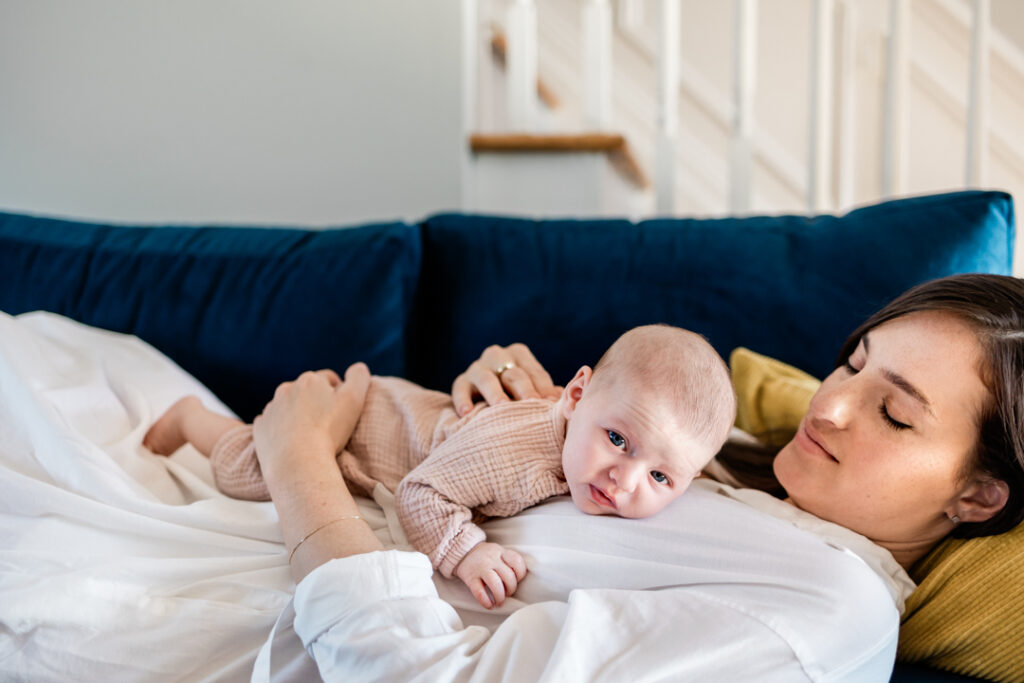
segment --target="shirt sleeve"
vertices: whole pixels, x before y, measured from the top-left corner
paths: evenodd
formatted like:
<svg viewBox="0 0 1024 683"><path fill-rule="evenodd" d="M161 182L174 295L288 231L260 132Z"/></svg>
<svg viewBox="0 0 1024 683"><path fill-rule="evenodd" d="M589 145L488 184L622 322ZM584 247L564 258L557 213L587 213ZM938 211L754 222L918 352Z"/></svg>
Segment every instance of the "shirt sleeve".
<svg viewBox="0 0 1024 683"><path fill-rule="evenodd" d="M297 586L295 629L325 681L460 680L512 681L531 680L749 680L786 682L818 680L843 681L888 680L895 651L895 630L844 670L821 670L797 655L773 625L742 607L698 590L574 590L567 601L549 601L526 606L510 616L491 634L481 626L464 627L452 607L439 599L430 578L431 566L422 554L386 551L331 561L313 571Z"/></svg>
<svg viewBox="0 0 1024 683"><path fill-rule="evenodd" d="M473 510L483 509L484 513L508 516L558 491L546 489L543 483L552 478L538 475L538 471L551 465L541 454L555 453L555 463L559 462L560 447L556 445L548 407L538 408L538 402L517 402L524 405L507 404L480 413L474 420L434 447L429 456L403 478L396 493L397 514L409 541L415 549L426 554L443 576L450 578L462 558L475 546L485 540L485 534L473 521Z"/></svg>
<svg viewBox="0 0 1024 683"><path fill-rule="evenodd" d="M494 498L493 478L488 472L477 452L460 452L458 434L433 451L429 457L407 475L399 485L396 495L396 512L409 541L414 548L424 553L443 576L450 578L462 558L475 546L485 540L485 534L473 521L472 508L488 503Z"/></svg>

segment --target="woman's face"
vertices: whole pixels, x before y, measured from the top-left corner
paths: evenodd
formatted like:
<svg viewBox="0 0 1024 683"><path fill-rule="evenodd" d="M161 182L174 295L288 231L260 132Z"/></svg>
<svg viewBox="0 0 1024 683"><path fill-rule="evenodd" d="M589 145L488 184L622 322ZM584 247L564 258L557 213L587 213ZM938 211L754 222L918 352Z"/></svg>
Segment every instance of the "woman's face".
<svg viewBox="0 0 1024 683"><path fill-rule="evenodd" d="M862 340L845 367L838 368L826 378L813 400L796 436L777 456L774 471L794 504L826 520L833 521L884 544L914 543L940 539L951 530L949 518L958 512L956 505L968 485L962 472L978 438L979 417L990 393L979 376L982 349L973 331L963 321L949 314L930 312L907 315L874 328Z"/></svg>

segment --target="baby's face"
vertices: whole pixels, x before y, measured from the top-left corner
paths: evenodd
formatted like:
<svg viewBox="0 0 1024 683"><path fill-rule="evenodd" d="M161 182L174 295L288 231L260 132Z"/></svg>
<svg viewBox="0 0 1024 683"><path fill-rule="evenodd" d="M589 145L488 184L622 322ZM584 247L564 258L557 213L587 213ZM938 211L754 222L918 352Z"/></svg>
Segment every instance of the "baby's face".
<svg viewBox="0 0 1024 683"><path fill-rule="evenodd" d="M589 514L613 514L628 518L640 518L654 515L684 492L718 449L715 445L698 440L681 428L669 408L639 391L611 391L584 392L570 416L562 458L563 467L573 501L583 511Z"/></svg>

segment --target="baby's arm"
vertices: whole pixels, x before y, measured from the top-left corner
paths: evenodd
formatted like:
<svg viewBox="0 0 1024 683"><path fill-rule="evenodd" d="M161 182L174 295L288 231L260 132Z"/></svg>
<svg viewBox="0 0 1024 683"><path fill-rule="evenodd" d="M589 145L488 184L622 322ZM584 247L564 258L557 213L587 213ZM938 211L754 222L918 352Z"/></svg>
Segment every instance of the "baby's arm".
<svg viewBox="0 0 1024 683"><path fill-rule="evenodd" d="M495 472L503 469L488 461L483 449L468 446L460 431L441 444L431 455L405 477L397 489L396 502L399 519L412 545L430 558L432 564L445 577L456 576L466 584L480 604L487 608L502 604L505 598L512 594L526 573L525 561L519 553L496 544L485 542L485 534L472 520L472 508L481 507L496 500L501 495L500 478Z"/></svg>

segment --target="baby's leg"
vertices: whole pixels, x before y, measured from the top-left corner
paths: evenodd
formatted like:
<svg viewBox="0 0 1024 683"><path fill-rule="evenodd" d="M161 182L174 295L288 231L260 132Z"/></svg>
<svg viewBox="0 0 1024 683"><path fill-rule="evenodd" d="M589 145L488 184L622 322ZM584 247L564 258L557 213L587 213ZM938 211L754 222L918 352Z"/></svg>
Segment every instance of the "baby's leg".
<svg viewBox="0 0 1024 683"><path fill-rule="evenodd" d="M212 451L214 446L223 434L242 425L241 421L211 411L204 407L197 396L188 396L179 400L162 416L153 425L144 437L143 445L158 455L170 455L186 443L193 445L199 452L208 457Z"/></svg>

